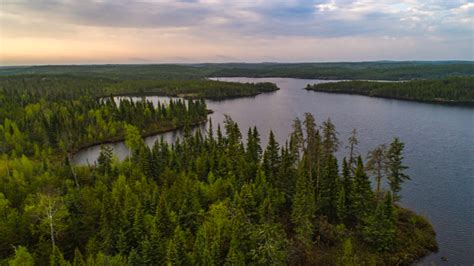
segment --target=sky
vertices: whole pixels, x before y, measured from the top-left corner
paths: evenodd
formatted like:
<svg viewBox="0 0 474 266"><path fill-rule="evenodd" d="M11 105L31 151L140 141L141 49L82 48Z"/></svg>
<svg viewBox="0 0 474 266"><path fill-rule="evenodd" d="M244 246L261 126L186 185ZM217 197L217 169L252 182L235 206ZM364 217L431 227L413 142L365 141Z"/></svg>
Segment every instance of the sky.
<svg viewBox="0 0 474 266"><path fill-rule="evenodd" d="M474 60L474 0L251 0L139 0L0 0L0 65L60 64L145 63L247 62L319 62L342 61L406 60Z"/></svg>

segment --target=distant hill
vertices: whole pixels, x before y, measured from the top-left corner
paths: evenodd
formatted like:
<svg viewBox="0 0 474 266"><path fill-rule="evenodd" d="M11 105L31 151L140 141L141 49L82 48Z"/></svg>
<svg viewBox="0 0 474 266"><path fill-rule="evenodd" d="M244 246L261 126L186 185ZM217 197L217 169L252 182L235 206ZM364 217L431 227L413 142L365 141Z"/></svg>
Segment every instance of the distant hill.
<svg viewBox="0 0 474 266"><path fill-rule="evenodd" d="M117 65L58 65L6 67L0 67L0 76L11 75L36 74L61 74L102 77L117 79L196 79L208 77L236 77L240 76L251 77L282 77L316 79L347 79L351 80L362 79L393 80L434 79L457 76L474 76L474 61L377 61L373 62L349 62L327 63L230 63L216 64L212 63L190 64Z"/></svg>

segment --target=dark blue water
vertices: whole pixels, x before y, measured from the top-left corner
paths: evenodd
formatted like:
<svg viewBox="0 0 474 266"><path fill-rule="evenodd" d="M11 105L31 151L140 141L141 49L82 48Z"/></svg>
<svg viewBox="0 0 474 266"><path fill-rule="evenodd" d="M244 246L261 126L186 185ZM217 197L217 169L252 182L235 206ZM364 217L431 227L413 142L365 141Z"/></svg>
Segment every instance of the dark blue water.
<svg viewBox="0 0 474 266"><path fill-rule="evenodd" d="M207 101L208 107L215 111L211 116L214 124L222 122L225 114L229 115L239 124L244 136L248 127L257 126L265 143L269 132L272 129L281 144L287 139L291 131L292 120L296 117L302 118L305 112L312 113L320 125L329 116L338 129L340 140L345 142L353 128L357 128L359 135L359 152L365 156L368 150L379 144L392 142L393 137L398 136L406 144L405 163L410 167L407 172L412 179L403 185L401 204L427 217L435 227L440 251L427 257L420 263L428 265L474 265L474 108L420 103L352 95L334 94L308 91L301 89L309 83L323 82L318 80L310 80L279 78L251 79L245 78L219 78L225 80L248 82L267 81L275 83L282 89L276 92L259 95L255 97L220 101ZM78 153L74 159L77 164L94 163L99 153L99 147L93 147ZM126 147L121 143L112 145L120 159L128 155ZM164 134L165 139L172 141L181 134L176 132ZM340 158L348 153L343 144L338 154ZM150 137L145 140L150 146L158 137ZM448 257L448 262L441 261L441 256Z"/></svg>

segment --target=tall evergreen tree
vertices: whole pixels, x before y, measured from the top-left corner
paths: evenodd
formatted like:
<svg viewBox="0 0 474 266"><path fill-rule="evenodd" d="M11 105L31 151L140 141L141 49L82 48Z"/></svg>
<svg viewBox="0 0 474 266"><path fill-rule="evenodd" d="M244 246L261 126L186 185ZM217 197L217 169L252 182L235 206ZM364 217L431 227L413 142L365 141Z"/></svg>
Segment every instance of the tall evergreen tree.
<svg viewBox="0 0 474 266"><path fill-rule="evenodd" d="M339 189L339 181L338 170L337 159L331 155L326 158L326 162L322 173L321 179L320 198L319 196L318 206L320 209L320 213L327 215L330 220L333 221L337 218L336 214Z"/></svg>
<svg viewBox="0 0 474 266"><path fill-rule="evenodd" d="M403 159L404 159L403 155L404 143L399 140L398 138L394 138L393 142L390 145L389 149L387 153L388 163L388 178L391 190L393 194L393 200L397 202L400 198L399 191L400 193L402 183L406 180L410 180L410 178L404 171L409 168L403 164Z"/></svg>
<svg viewBox="0 0 474 266"><path fill-rule="evenodd" d="M99 156L97 160L98 164L98 169L101 174L110 174L112 170L111 163L112 165L112 160L113 152L112 148L108 145L101 145L100 148L100 152Z"/></svg>
<svg viewBox="0 0 474 266"><path fill-rule="evenodd" d="M386 146L382 144L378 146L374 149L368 152L367 158L368 160L366 164L366 170L371 173L375 176L376 184L376 197L379 198L381 191L381 183L383 178L387 172L387 155Z"/></svg>
<svg viewBox="0 0 474 266"><path fill-rule="evenodd" d="M391 250L394 246L395 236L395 212L393 206L392 199L390 191L386 196L384 202L379 203L373 214L369 216L364 227L363 232L363 236L364 240L372 246L375 250L380 251L387 251Z"/></svg>
<svg viewBox="0 0 474 266"><path fill-rule="evenodd" d="M295 234L298 240L308 247L310 246L314 230L313 220L315 215L316 207L314 189L313 183L308 174L304 169L306 166L302 165L299 170L296 183L295 194L293 198L293 203L291 216L291 220L294 226Z"/></svg>
<svg viewBox="0 0 474 266"><path fill-rule="evenodd" d="M272 131L270 131L269 137L269 141L263 156L263 164L265 173L268 179L272 184L275 180L275 178L279 169L280 163L281 163L280 150L279 146Z"/></svg>
<svg viewBox="0 0 474 266"><path fill-rule="evenodd" d="M338 150L340 143L338 139L337 134L338 134L335 128L335 126L331 121L329 117L324 123L323 121L322 129L323 133L322 134L323 153L325 157L332 155Z"/></svg>
<svg viewBox="0 0 474 266"><path fill-rule="evenodd" d="M353 173L357 163L356 156L357 158L357 146L359 143L358 139L357 138L357 130L354 128L351 133L350 137L348 139L348 144L347 148L349 149L349 154L348 165Z"/></svg>
<svg viewBox="0 0 474 266"><path fill-rule="evenodd" d="M357 223L363 223L364 221L370 214L373 209L373 204L374 198L369 179L364 170L364 166L360 155L357 160L357 166L355 170L354 178L352 198L353 202L354 214Z"/></svg>

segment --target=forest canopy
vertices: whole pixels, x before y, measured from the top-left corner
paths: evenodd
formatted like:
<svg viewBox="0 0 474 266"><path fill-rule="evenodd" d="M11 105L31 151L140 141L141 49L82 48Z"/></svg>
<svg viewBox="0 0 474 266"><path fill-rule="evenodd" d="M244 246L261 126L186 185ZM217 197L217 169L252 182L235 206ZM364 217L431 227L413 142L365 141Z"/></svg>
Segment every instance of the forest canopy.
<svg viewBox="0 0 474 266"><path fill-rule="evenodd" d="M310 85L309 83L306 89L309 90L333 93L338 93L357 94L378 97L431 102L446 103L457 103L474 104L474 77L453 77L437 80L422 80L399 82L386 82L364 81L346 81L331 83L325 83Z"/></svg>
<svg viewBox="0 0 474 266"><path fill-rule="evenodd" d="M391 80L434 79L456 76L474 76L474 62L470 61L376 61L374 62L346 62L324 63L235 63L209 64L167 64L145 65L90 65L40 66L4 67L0 68L0 76L16 75L20 74L51 75L70 75L94 77L102 77L114 79L129 79L133 80L146 79L200 79L208 77L280 77L314 79L348 79L352 80L363 79Z"/></svg>
<svg viewBox="0 0 474 266"><path fill-rule="evenodd" d="M207 132L197 130L193 135L190 127L206 121L209 111L203 98L214 99L248 96L278 90L273 83L236 83L190 78L139 79L129 76L117 78L113 71L103 76L62 73L18 74L0 77L0 264L21 265L278 265L286 264L301 265L313 264L338 265L385 264L408 264L436 249L435 231L427 220L399 206L403 184L410 180L404 162L404 143L396 137L391 143L375 147L366 158L357 153L357 134L356 130L347 141L349 148L345 157L338 160L335 155L344 146L330 118L318 125L313 115L308 112L302 120L294 119L292 136L284 143L278 143L271 131L268 144L263 148L257 127L248 129L246 139L236 123L228 116L223 125L210 125ZM77 149L103 143L97 163L85 166L73 165L70 158ZM143 136L183 127L183 137L174 143L167 143L162 139L149 148L143 140ZM129 152L125 161L118 160L106 142L123 140ZM140 96L151 95L176 96L180 98L154 104L144 98L129 98L130 95Z"/></svg>

